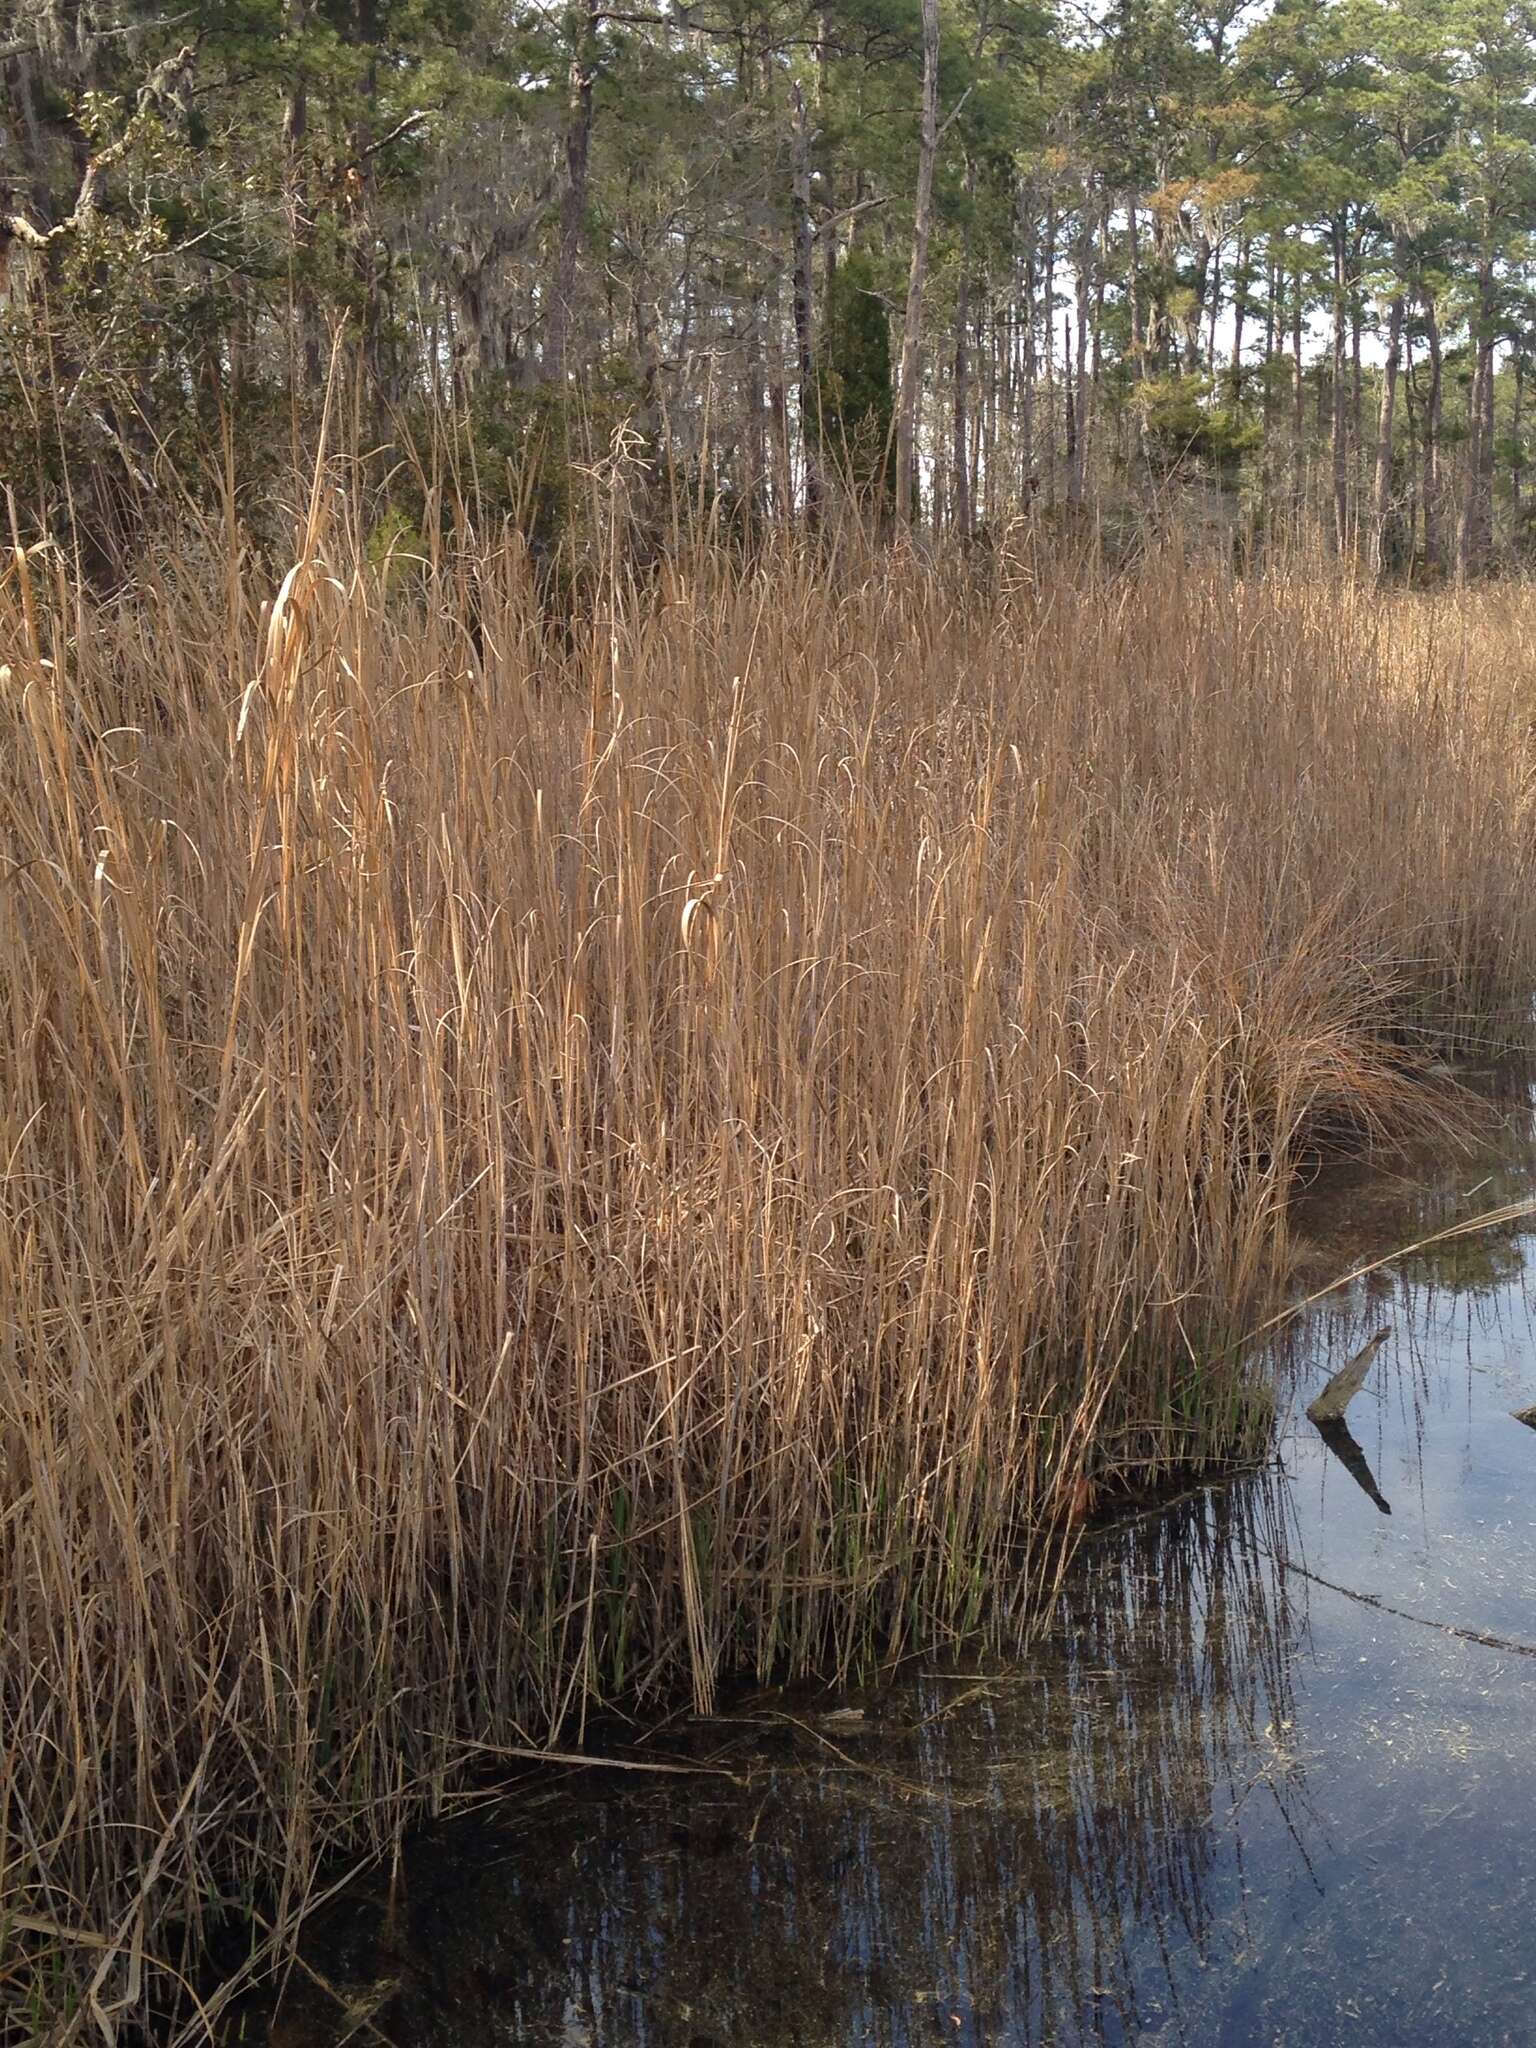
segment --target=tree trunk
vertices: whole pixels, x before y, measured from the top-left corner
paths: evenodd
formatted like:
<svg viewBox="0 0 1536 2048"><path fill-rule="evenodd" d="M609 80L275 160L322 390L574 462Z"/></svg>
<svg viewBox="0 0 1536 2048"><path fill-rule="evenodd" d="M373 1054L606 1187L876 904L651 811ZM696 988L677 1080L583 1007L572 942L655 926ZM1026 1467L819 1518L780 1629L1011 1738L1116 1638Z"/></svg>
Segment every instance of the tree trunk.
<svg viewBox="0 0 1536 2048"><path fill-rule="evenodd" d="M583 14L569 69L565 144L566 178L560 206L556 277L547 332L545 374L548 381L563 381L573 319L580 247L586 218L595 78L598 52L599 8L590 2Z"/></svg>
<svg viewBox="0 0 1536 2048"><path fill-rule="evenodd" d="M1127 292L1133 377L1139 381L1145 376L1143 316L1143 290L1141 276L1139 234L1136 203L1133 196L1127 203Z"/></svg>
<svg viewBox="0 0 1536 2048"><path fill-rule="evenodd" d="M1096 261L1096 218L1085 203L1081 226L1073 253L1075 296L1075 349L1069 391L1069 453L1068 502L1079 508L1085 497L1087 405L1087 365L1089 316Z"/></svg>
<svg viewBox="0 0 1536 2048"><path fill-rule="evenodd" d="M348 234L355 282L361 305L361 347L377 412L376 424L383 433L383 403L398 395L394 388L397 365L388 305L389 269L387 253L381 261L379 233L375 223L373 145L376 137L383 29L380 0L356 0L356 40L365 54L363 107L349 137L357 185L348 198L352 217Z"/></svg>
<svg viewBox="0 0 1536 2048"><path fill-rule="evenodd" d="M792 516L794 500L790 416L785 367L782 266L776 262L771 267L768 302L767 355L769 367L768 386L768 410L771 429L772 485L775 518L783 522Z"/></svg>
<svg viewBox="0 0 1536 2048"><path fill-rule="evenodd" d="M1442 511L1440 448L1443 395L1443 353L1438 319L1432 293L1426 288L1422 293L1430 371L1424 411L1423 474L1422 496L1423 502L1424 559L1426 571L1435 576L1443 570Z"/></svg>
<svg viewBox="0 0 1536 2048"><path fill-rule="evenodd" d="M1235 411L1241 405L1243 376L1242 361L1248 297L1252 282L1250 239L1245 235L1240 239L1233 281L1234 313L1233 351L1230 372L1230 401Z"/></svg>
<svg viewBox="0 0 1536 2048"><path fill-rule="evenodd" d="M1147 333L1152 372L1160 378L1169 371L1172 340L1172 325L1168 302L1168 289L1175 272L1174 232L1167 209L1154 208L1150 219L1153 247L1153 274ZM1159 188L1167 187L1172 175L1171 165L1166 156L1160 156L1155 180Z"/></svg>
<svg viewBox="0 0 1536 2048"><path fill-rule="evenodd" d="M1024 502L1031 500L1037 487L1035 422L1038 363L1036 292L1035 283L1036 237L1034 213L1031 208L1025 245L1022 276L1021 340L1022 344L1020 428L1020 481Z"/></svg>
<svg viewBox="0 0 1536 2048"><path fill-rule="evenodd" d="M1494 448L1493 415L1494 384L1493 283L1491 263L1485 258L1480 268L1478 304L1473 326L1475 365L1469 401L1467 482L1460 529L1458 553L1460 574L1476 577L1487 569L1491 555Z"/></svg>
<svg viewBox="0 0 1536 2048"><path fill-rule="evenodd" d="M1218 377L1217 355L1218 351L1217 334L1223 282L1222 250L1219 243L1214 250L1211 265L1211 277L1207 326L1207 359L1213 396L1217 393Z"/></svg>
<svg viewBox="0 0 1536 2048"><path fill-rule="evenodd" d="M1044 246L1042 251L1040 312L1044 339L1044 352L1041 366L1044 401L1044 423L1041 474L1046 504L1054 506L1057 495L1058 442L1055 367L1054 289L1057 259L1055 202L1053 196L1047 200Z"/></svg>
<svg viewBox="0 0 1536 2048"><path fill-rule="evenodd" d="M798 80L791 87L791 104L795 119L792 131L792 186L794 213L794 284L793 307L798 379L798 393L804 466L804 508L808 523L816 522L822 497L820 420L814 349L814 249L811 210L811 134L804 94Z"/></svg>
<svg viewBox="0 0 1536 2048"><path fill-rule="evenodd" d="M829 16L824 9L817 16L816 87L814 103L818 122L824 119L829 79L829 47L833 31ZM839 239L836 227L832 226L824 232L822 253L824 270L822 303L824 307L831 305L839 254ZM821 197L826 209L835 216L837 209L835 179L838 159L835 150L824 153L823 173L825 181ZM854 200L862 196L863 174L861 169L855 176Z"/></svg>
<svg viewBox="0 0 1536 2048"><path fill-rule="evenodd" d="M1421 465L1420 458L1421 436L1417 373L1413 352L1412 335L1405 329L1403 340L1403 363L1401 382L1408 428L1409 453L1408 460L1408 498L1403 525L1410 556L1416 544L1419 531Z"/></svg>
<svg viewBox="0 0 1536 2048"><path fill-rule="evenodd" d="M1479 543L1479 480L1481 465L1481 438L1483 414L1482 391L1485 365L1482 347L1474 338L1474 368L1468 398L1466 475L1457 542L1457 572L1464 577L1478 574L1481 566Z"/></svg>
<svg viewBox="0 0 1536 2048"><path fill-rule="evenodd" d="M914 463L921 368L922 322L932 218L932 197L938 142L937 96L940 35L938 0L922 0L923 72L918 166L912 241L898 389L895 478L896 518L905 527L913 518Z"/></svg>
<svg viewBox="0 0 1536 2048"><path fill-rule="evenodd" d="M967 210L963 231L957 302L953 367L953 494L955 533L962 542L969 541L974 526L970 479L969 378L970 272L972 241L970 203L974 194L974 168L968 161L965 182Z"/></svg>
<svg viewBox="0 0 1536 2048"><path fill-rule="evenodd" d="M1261 532L1268 533L1273 485L1273 432L1275 392L1274 363L1280 336L1280 269L1274 257L1266 249L1265 264L1265 304L1261 396L1260 495L1259 515Z"/></svg>
<svg viewBox="0 0 1536 2048"><path fill-rule="evenodd" d="M1093 476L1092 461L1099 425L1098 397L1101 390L1104 298L1108 263L1108 203L1103 201L1100 211L1093 293L1090 338L1090 354L1086 387L1086 405L1082 426L1084 474L1091 481Z"/></svg>
<svg viewBox="0 0 1536 2048"><path fill-rule="evenodd" d="M1493 308L1490 302L1489 311L1490 328L1483 341L1482 410L1479 444L1478 489L1478 525L1479 571L1485 571L1493 565L1495 537L1496 385L1495 340L1492 330Z"/></svg>
<svg viewBox="0 0 1536 2048"><path fill-rule="evenodd" d="M1213 245L1203 229L1198 229L1193 240L1194 258L1193 301L1185 320L1185 340L1183 366L1186 374L1194 374L1199 368L1201 331L1210 279Z"/></svg>
<svg viewBox="0 0 1536 2048"><path fill-rule="evenodd" d="M1351 404L1349 426L1349 443L1357 464L1364 445L1363 412L1363 377L1362 344L1363 312L1359 291L1351 293L1350 317L1351 333ZM1353 274L1358 276L1360 252L1358 236L1352 259ZM1359 479L1357 474L1355 481L1358 488Z"/></svg>
<svg viewBox="0 0 1536 2048"><path fill-rule="evenodd" d="M305 258L314 235L302 165L308 128L307 86L301 74L291 83L284 118L285 165L284 190L289 252L289 293L293 336L296 349L293 382L298 390L312 392L318 389L322 374L320 324L312 287L304 276ZM287 15L288 32L296 37L302 33L305 20L304 0L295 0Z"/></svg>
<svg viewBox="0 0 1536 2048"><path fill-rule="evenodd" d="M1294 297L1292 308L1293 400L1292 413L1292 498L1294 515L1299 519L1302 513L1305 487L1305 402L1303 353L1304 297L1303 275L1299 266L1293 275Z"/></svg>
<svg viewBox="0 0 1536 2048"><path fill-rule="evenodd" d="M1062 373L1065 450L1067 470L1067 503L1076 506L1079 496L1078 467L1077 403L1072 340L1072 315L1064 311L1062 331Z"/></svg>
<svg viewBox="0 0 1536 2048"><path fill-rule="evenodd" d="M985 450L990 444L992 403L994 388L988 342L990 328L985 309L991 294L984 274L980 282L982 306L974 318L972 334L972 393L970 435L969 489L973 523L989 519Z"/></svg>
<svg viewBox="0 0 1536 2048"><path fill-rule="evenodd" d="M1349 516L1347 450L1347 402L1345 382L1345 236L1342 222L1335 222L1332 235L1334 264L1332 303L1332 328L1330 448L1335 551L1342 557L1349 545Z"/></svg>
<svg viewBox="0 0 1536 2048"><path fill-rule="evenodd" d="M998 494L1000 475L1000 419L1004 402L1003 386L1005 351L1010 342L1002 311L998 310L993 316L985 385L986 393L982 450L979 460L984 521L990 526L995 525L999 508ZM989 289L986 297L993 298Z"/></svg>
<svg viewBox="0 0 1536 2048"><path fill-rule="evenodd" d="M1392 298L1389 315L1386 361L1383 367L1375 465L1372 547L1372 571L1378 580L1385 577L1391 556L1393 430L1404 312L1403 295L1399 292Z"/></svg>

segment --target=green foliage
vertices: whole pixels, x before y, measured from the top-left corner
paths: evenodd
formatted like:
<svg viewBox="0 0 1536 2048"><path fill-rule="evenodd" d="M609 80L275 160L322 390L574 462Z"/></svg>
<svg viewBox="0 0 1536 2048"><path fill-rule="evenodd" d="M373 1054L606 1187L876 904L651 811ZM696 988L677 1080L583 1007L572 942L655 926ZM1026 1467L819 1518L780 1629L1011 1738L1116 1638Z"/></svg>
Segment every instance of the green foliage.
<svg viewBox="0 0 1536 2048"><path fill-rule="evenodd" d="M399 504L388 504L368 534L364 553L368 564L380 577L385 588L392 591L403 587L411 572L426 560L426 543L419 529Z"/></svg>
<svg viewBox="0 0 1536 2048"><path fill-rule="evenodd" d="M356 336L358 377L347 386L362 437L387 450L401 425L453 417L487 512L517 518L542 556L584 547L593 472L624 420L637 421L654 539L666 529L665 471L690 504L742 533L801 511L809 457L861 497L890 504L893 327L899 341L916 198L921 36L917 0L842 0L818 13L814 49L788 0L700 0L661 14L482 0L205 0L127 21L62 0L10 0L0 117L0 435L31 515L121 569L165 481L209 493L232 443L246 478L315 437L334 331ZM1429 517L1416 478L1439 474L1442 555L1471 490L1497 502L1505 558L1516 529L1514 403L1503 367L1491 401L1494 485L1469 417L1489 354L1536 347L1536 57L1526 0L1276 0L1274 7L1202 12L1176 0L1115 0L1070 23L1030 0L942 0L932 232L920 352L917 435L924 504L975 520L1091 503L1132 454L1230 484L1264 421L1272 441L1260 488L1333 501L1330 449L1346 446L1347 531L1372 525L1373 421L1362 378L1334 408L1331 351L1361 333L1367 377L1393 303L1410 353L1393 430L1413 521ZM958 364L966 366L973 461L954 458ZM1303 320L1306 407L1293 408L1287 352L1296 315ZM815 389L801 419L797 361L815 333ZM1432 421L1425 389L1431 340L1444 372ZM977 504L962 512L954 472L974 473ZM1243 361L1223 362L1241 305Z"/></svg>
<svg viewBox="0 0 1536 2048"><path fill-rule="evenodd" d="M809 424L829 461L857 495L869 499L888 499L894 483L890 455L894 402L890 324L885 302L877 287L875 267L867 255L856 250L839 266L829 291L817 383L818 412Z"/></svg>
<svg viewBox="0 0 1536 2048"><path fill-rule="evenodd" d="M1213 381L1209 376L1172 375L1147 379L1137 386L1132 401L1139 417L1145 450L1153 466L1166 473L1197 465L1225 484L1234 484L1243 457L1262 446L1262 428L1256 421L1244 422L1232 406L1212 403Z"/></svg>

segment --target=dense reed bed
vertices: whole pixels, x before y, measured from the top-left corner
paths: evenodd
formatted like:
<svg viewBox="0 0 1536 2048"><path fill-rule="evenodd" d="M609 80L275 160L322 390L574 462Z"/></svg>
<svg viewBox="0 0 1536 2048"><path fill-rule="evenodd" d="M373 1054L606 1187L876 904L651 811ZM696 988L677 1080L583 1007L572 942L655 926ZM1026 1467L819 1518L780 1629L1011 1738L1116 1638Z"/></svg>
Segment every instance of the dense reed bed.
<svg viewBox="0 0 1536 2048"><path fill-rule="evenodd" d="M1171 555L1121 578L1002 552L981 574L864 555L684 558L643 579L612 572L566 628L549 625L515 545L372 566L343 491L318 497L282 589L233 552L148 559L132 593L93 600L46 554L12 563L0 594L0 1068L0 1470L0 1999L18 2026L108 2037L176 2006L210 1915L258 1896L280 1920L333 1846L378 1847L502 1748L576 1739L594 1702L708 1701L723 1673L840 1668L1043 1595L1091 1496L1255 1448L1265 1419L1239 1339L1277 1267L1294 1149L1414 1115L1414 1066L1436 1044L1502 1029L1536 980L1530 751L1536 600L1522 590L1408 601L1283 573L1246 580Z"/></svg>

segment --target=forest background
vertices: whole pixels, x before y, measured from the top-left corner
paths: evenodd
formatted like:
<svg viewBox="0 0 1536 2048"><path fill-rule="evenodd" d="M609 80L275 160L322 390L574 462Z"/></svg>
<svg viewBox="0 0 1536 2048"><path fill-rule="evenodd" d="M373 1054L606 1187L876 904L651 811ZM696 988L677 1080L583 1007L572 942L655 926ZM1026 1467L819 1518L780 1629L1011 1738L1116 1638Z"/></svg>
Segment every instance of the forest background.
<svg viewBox="0 0 1536 2048"><path fill-rule="evenodd" d="M713 0L562 7L521 0L13 0L0 35L1 444L27 538L42 520L108 575L130 563L156 494L226 495L259 546L274 482L309 454L334 355L371 457L378 546L418 536L429 502L517 515L536 548L561 546L584 517L571 461L627 435L637 528L659 532L663 496L739 533L816 518L851 491L888 521L983 540L1016 516L1107 524L1161 505L1250 539L1305 519L1379 572L1475 573L1531 555L1529 394L1536 351L1536 43L1531 6L1500 0L1214 0L1059 0Z"/></svg>

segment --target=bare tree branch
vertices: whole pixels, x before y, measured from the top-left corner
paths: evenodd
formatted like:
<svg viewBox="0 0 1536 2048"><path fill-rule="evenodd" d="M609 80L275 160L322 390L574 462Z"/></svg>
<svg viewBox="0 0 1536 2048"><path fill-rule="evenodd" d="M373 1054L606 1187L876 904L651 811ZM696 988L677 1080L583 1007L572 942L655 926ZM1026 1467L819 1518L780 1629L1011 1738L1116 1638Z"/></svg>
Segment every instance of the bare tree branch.
<svg viewBox="0 0 1536 2048"><path fill-rule="evenodd" d="M97 42L137 34L148 34L161 29L179 25L191 19L194 10L188 9L171 15L157 17L148 21L124 23L92 31L92 40ZM37 51L40 46L36 35L29 37L19 37L0 45L0 62Z"/></svg>
<svg viewBox="0 0 1536 2048"><path fill-rule="evenodd" d="M385 134L365 147L359 154L358 161L366 161L399 139L413 128L431 117L432 109L415 109L402 118Z"/></svg>
<svg viewBox="0 0 1536 2048"><path fill-rule="evenodd" d="M849 219L886 204L886 196L877 196L857 201L827 215L817 223L816 231L819 236Z"/></svg>
<svg viewBox="0 0 1536 2048"><path fill-rule="evenodd" d="M152 68L136 96L136 111L118 137L88 159L71 213L48 229L39 229L21 213L0 217L0 251L15 241L35 251L45 251L79 232L99 207L102 183L108 170L126 154L147 118L169 105L179 109L197 47L189 43Z"/></svg>

